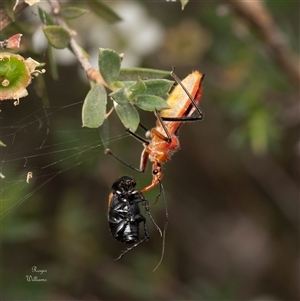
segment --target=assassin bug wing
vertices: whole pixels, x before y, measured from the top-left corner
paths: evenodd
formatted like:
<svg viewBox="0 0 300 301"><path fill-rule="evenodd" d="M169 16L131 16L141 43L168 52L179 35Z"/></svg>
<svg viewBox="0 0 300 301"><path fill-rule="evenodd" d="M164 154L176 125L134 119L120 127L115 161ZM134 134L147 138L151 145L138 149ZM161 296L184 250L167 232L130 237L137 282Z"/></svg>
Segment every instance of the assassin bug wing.
<svg viewBox="0 0 300 301"><path fill-rule="evenodd" d="M166 117L170 117L174 118L184 116L191 104L191 101L185 90L181 87L184 86L189 93L192 98L194 98L195 103L198 104L200 100L201 94L202 93L198 93L198 90L202 90L201 87L201 80L203 75L197 71L195 71L189 75L181 81L182 86L178 84L173 90L169 96L167 102L170 107L169 109L162 110L160 114L162 118ZM195 97L197 93L197 99Z"/></svg>
<svg viewBox="0 0 300 301"><path fill-rule="evenodd" d="M187 76L186 78L181 81L174 72L174 69L171 74L174 78L178 84L175 86L167 100L167 102L171 108L160 111L160 118L164 121L164 126L171 135L177 132L184 121L194 121L202 119L203 113L197 106L199 104L202 93L202 86L201 86L204 75L203 75L197 71L195 71ZM196 118L191 117L196 110L197 110L199 116L195 117ZM162 133L162 126L158 126L159 129Z"/></svg>

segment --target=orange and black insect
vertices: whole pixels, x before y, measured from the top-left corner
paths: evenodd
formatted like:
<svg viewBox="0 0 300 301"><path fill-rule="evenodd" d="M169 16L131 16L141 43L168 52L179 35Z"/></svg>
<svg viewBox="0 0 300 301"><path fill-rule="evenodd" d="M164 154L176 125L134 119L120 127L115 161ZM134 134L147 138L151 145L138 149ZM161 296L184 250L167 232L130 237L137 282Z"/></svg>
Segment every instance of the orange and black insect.
<svg viewBox="0 0 300 301"><path fill-rule="evenodd" d="M137 168L127 163L113 153L108 149L104 152L113 156L122 163L136 171L141 172L145 171L148 161L152 162L152 183L140 191L146 192L161 183L163 176L161 165L170 159L173 154L179 149L179 141L178 136L179 130L183 123L187 121L197 121L203 119L203 112L198 106L202 93L202 83L204 76L197 71L195 71L189 75L182 81L176 76L173 69L170 75L174 78L178 85L174 88L167 100L167 104L171 107L160 112L156 111L155 114L157 118L156 126L149 131L142 125L139 125L146 131L146 138L141 137L127 129L126 131L128 132L138 140L143 143L144 148L141 155L140 163L140 167Z"/></svg>

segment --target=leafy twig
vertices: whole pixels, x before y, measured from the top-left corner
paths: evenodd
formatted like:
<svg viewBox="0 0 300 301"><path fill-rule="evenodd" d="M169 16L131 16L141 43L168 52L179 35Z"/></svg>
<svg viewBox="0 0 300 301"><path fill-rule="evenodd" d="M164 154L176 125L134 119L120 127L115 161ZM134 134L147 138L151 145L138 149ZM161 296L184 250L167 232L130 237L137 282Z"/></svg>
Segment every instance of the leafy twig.
<svg viewBox="0 0 300 301"><path fill-rule="evenodd" d="M56 20L59 25L68 31L71 37L70 42L70 46L74 54L78 60L80 62L81 66L86 73L88 78L93 81L101 84L107 87L108 87L108 85L103 78L99 72L99 71L94 68L93 67L90 63L81 47L79 45L74 38L74 32L65 22L59 15L60 10L60 6L59 1L55 0L48 0L52 8L52 10L55 16L56 16Z"/></svg>

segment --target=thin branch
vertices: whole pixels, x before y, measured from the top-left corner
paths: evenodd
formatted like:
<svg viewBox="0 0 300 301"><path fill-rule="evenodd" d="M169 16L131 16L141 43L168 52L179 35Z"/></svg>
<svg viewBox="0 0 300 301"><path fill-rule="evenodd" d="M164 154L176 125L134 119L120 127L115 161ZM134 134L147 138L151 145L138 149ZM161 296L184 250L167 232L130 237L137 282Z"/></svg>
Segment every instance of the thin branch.
<svg viewBox="0 0 300 301"><path fill-rule="evenodd" d="M59 25L68 31L71 37L70 44L70 46L74 54L78 60L80 62L81 66L86 73L88 78L93 81L101 84L107 87L108 87L108 85L103 78L99 72L99 71L94 68L93 67L87 58L84 52L80 46L76 41L74 38L75 33L64 21L59 15L60 10L60 6L59 1L55 0L48 0L52 8L52 10L55 16L56 16L56 20Z"/></svg>
<svg viewBox="0 0 300 301"><path fill-rule="evenodd" d="M263 38L265 43L274 59L283 70L291 81L292 81L298 90L300 82L300 62L297 56L287 43L287 39L285 35L276 24L271 15L261 0L253 1L249 1L243 0L239 1L235 0L223 0L227 2L254 27Z"/></svg>

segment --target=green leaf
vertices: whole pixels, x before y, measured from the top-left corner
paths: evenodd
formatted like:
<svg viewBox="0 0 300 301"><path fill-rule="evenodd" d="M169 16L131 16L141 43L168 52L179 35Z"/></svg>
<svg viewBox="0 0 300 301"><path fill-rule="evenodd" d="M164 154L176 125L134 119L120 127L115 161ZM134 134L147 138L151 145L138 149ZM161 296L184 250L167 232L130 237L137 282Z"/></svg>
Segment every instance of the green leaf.
<svg viewBox="0 0 300 301"><path fill-rule="evenodd" d="M125 86L126 82L116 81L112 83L109 86L109 87L112 91L116 91L116 90L121 88ZM127 87L128 87L133 84L135 83L132 81L131 80L130 84L127 85Z"/></svg>
<svg viewBox="0 0 300 301"><path fill-rule="evenodd" d="M121 63L121 59L118 53L117 53L113 50L100 48L99 51L98 61L99 67L99 71L102 76L106 82L107 83L109 84L116 81L118 79L120 71Z"/></svg>
<svg viewBox="0 0 300 301"><path fill-rule="evenodd" d="M102 124L98 129L98 131L99 137L104 149L108 148L109 139L110 135L109 126L109 120L107 117Z"/></svg>
<svg viewBox="0 0 300 301"><path fill-rule="evenodd" d="M83 126L91 128L98 128L103 122L105 118L107 100L107 96L105 88L101 85L97 83L91 89L88 93L84 101L82 112L82 120Z"/></svg>
<svg viewBox="0 0 300 301"><path fill-rule="evenodd" d="M124 88L122 88L118 90L109 94L109 95L113 101L117 102L118 104L127 103L128 101L127 97L126 96L126 91L125 93L126 89Z"/></svg>
<svg viewBox="0 0 300 301"><path fill-rule="evenodd" d="M66 7L63 7L60 12L63 17L67 19L74 19L79 17L83 15L89 11L87 10L82 8L70 6Z"/></svg>
<svg viewBox="0 0 300 301"><path fill-rule="evenodd" d="M123 87L109 94L112 100L113 100L119 104L130 102L136 100L138 96L146 92L146 88L147 90L146 86L143 81L140 80L136 82L127 82L123 83Z"/></svg>
<svg viewBox="0 0 300 301"><path fill-rule="evenodd" d="M60 26L55 25L51 25L49 26L43 26L42 29L49 43L55 48L59 49L63 49L67 47L70 41L70 37L71 38L69 33L67 30Z"/></svg>
<svg viewBox="0 0 300 301"><path fill-rule="evenodd" d="M3 7L4 5L5 12L12 21L15 21L14 10L13 10L16 3L16 0L4 0L3 3ZM2 40L2 37L1 38Z"/></svg>
<svg viewBox="0 0 300 301"><path fill-rule="evenodd" d="M102 18L109 22L115 22L120 21L123 19L117 15L112 9L102 2L98 0L94 0L92 1L88 1L86 2L92 11L101 18Z"/></svg>
<svg viewBox="0 0 300 301"><path fill-rule="evenodd" d="M49 63L50 68L50 72L54 80L58 80L59 76L58 72L57 63L56 63L53 51L53 48L48 44L47 50Z"/></svg>
<svg viewBox="0 0 300 301"><path fill-rule="evenodd" d="M140 97L139 95L136 104L137 106L143 110L148 111L154 111L155 109L159 111L170 108L169 106L164 99L158 96L152 95L141 95Z"/></svg>
<svg viewBox="0 0 300 301"><path fill-rule="evenodd" d="M115 109L121 121L125 127L130 129L131 131L135 132L139 124L140 119L139 116L139 115L133 104L129 103L130 102L125 102L121 104L115 103L114 102Z"/></svg>
<svg viewBox="0 0 300 301"><path fill-rule="evenodd" d="M126 81L135 80L139 77L144 80L145 79L150 79L165 78L169 76L170 75L170 71L166 71L154 69L142 68L124 68L120 70L120 74L118 79L121 81Z"/></svg>
<svg viewBox="0 0 300 301"><path fill-rule="evenodd" d="M144 110L149 111L168 109L169 107L165 100L168 95L167 93L173 85L173 81L166 80L162 79L148 80L143 81L139 79L136 83L131 81L127 82L123 82L124 87L114 92L109 95L113 100L119 104L125 104L129 102L132 102L140 108Z"/></svg>
<svg viewBox="0 0 300 301"><path fill-rule="evenodd" d="M131 101L136 100L137 97L142 94L146 92L147 88L144 82L139 78L137 82L129 87L125 89L126 93L127 99Z"/></svg>
<svg viewBox="0 0 300 301"><path fill-rule="evenodd" d="M146 94L155 95L159 96L164 95L169 92L172 87L174 83L174 81L163 79L153 79L149 80L145 80L144 82L147 88L146 93Z"/></svg>
<svg viewBox="0 0 300 301"><path fill-rule="evenodd" d="M38 11L39 15L40 18L43 23L43 24L48 25L55 25L55 23L53 19L47 12L42 9L43 8L38 7Z"/></svg>

